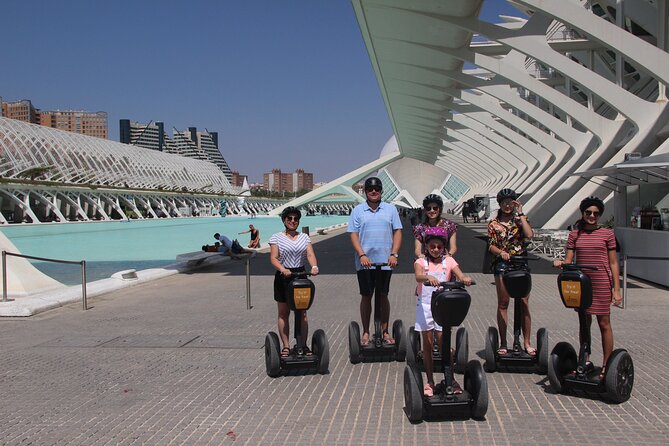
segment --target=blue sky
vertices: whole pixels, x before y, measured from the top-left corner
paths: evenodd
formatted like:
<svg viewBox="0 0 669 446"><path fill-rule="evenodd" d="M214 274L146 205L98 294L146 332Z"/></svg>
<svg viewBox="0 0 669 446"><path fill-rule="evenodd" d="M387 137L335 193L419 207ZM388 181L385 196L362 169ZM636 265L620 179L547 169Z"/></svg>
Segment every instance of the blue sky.
<svg viewBox="0 0 669 446"><path fill-rule="evenodd" d="M2 0L0 36L3 57L0 72L0 96L6 101L29 99L40 109L104 111L109 115L110 139L118 140L118 120L125 118L141 122L163 121L168 129L193 126L219 132L219 147L232 169L249 175L251 181L262 181L262 173L276 167L288 172L300 167L315 174L315 181L329 181L375 159L393 131L349 0L125 0L103 1L79 0ZM518 14L505 0L485 0L482 17L489 21L498 14Z"/></svg>

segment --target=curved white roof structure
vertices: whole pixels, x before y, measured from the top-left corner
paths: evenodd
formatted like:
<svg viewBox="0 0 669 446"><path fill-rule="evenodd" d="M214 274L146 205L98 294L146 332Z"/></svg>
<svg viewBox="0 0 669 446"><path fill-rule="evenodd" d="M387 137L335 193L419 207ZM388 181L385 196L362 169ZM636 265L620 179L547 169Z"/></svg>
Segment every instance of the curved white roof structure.
<svg viewBox="0 0 669 446"><path fill-rule="evenodd" d="M528 16L524 18L501 17L500 23L488 23L478 18L484 0L352 0L353 5L398 143L395 160L385 156L365 167L381 168L399 158L409 158L438 166L451 174L443 195L460 202L474 194L494 194L502 187L512 187L521 193L533 223L539 226L562 228L574 220L580 199L589 195L609 196L610 190L571 174L575 172L612 165L622 161L626 152L648 155L669 151L666 87L669 77L668 1L612 0L513 0ZM361 179L349 175L333 182L318 193ZM417 177L416 182L435 182L431 177ZM448 183L458 187L459 193L450 193ZM440 184L429 184L425 189L438 189Z"/></svg>
<svg viewBox="0 0 669 446"><path fill-rule="evenodd" d="M206 193L238 193L241 189L232 186L219 168L211 163L133 146L0 117L0 177L7 179L24 179L33 176L41 180L74 185L174 191L194 191Z"/></svg>

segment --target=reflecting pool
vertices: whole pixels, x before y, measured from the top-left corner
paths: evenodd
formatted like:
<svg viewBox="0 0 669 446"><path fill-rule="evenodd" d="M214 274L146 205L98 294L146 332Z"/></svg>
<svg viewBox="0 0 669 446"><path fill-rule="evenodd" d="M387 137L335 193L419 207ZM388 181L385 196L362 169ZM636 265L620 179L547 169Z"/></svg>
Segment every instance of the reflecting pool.
<svg viewBox="0 0 669 446"><path fill-rule="evenodd" d="M249 224L253 224L260 232L261 243L266 244L271 234L283 230L280 218L261 216L256 218L240 217L215 217L133 220L127 221L26 225L13 225L0 228L22 254L48 258L76 261L87 260L87 280L92 281L110 277L115 272L131 268L139 270L162 267L174 263L178 254L201 250L202 244L214 244L213 234L218 232L232 239L238 239L242 246L246 246L250 238L249 234L237 234L248 230ZM43 272L66 284L78 284L81 280L79 266L34 261L34 265ZM308 226L312 234L319 228L347 222L349 216L304 216L300 223L301 227Z"/></svg>

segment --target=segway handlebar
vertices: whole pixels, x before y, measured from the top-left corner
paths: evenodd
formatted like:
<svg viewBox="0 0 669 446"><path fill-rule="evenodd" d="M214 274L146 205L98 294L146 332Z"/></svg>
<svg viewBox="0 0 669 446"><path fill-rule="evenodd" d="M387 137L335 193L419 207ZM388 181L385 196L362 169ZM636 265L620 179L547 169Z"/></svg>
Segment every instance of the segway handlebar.
<svg viewBox="0 0 669 446"><path fill-rule="evenodd" d="M509 262L522 262L531 260L532 261L540 259L538 257L534 257L517 255L513 255L511 256L510 257Z"/></svg>
<svg viewBox="0 0 669 446"><path fill-rule="evenodd" d="M312 276L313 274L309 272L305 271L303 272L291 272L291 276L289 277L294 278L301 277Z"/></svg>
<svg viewBox="0 0 669 446"><path fill-rule="evenodd" d="M574 263L566 264L566 263L562 265L562 269L567 270L573 271L574 270L598 270L597 266L590 265L572 264Z"/></svg>
<svg viewBox="0 0 669 446"><path fill-rule="evenodd" d="M441 282L439 283L439 287L448 288L463 288L466 286L464 282L458 281L448 281L446 282ZM429 286L433 286L429 281L425 281L422 285ZM475 285L476 283L477 282L473 281L472 280L471 285Z"/></svg>
<svg viewBox="0 0 669 446"><path fill-rule="evenodd" d="M376 268L385 266L389 266L390 265L386 262L382 263L373 263L372 262L371 267L376 267Z"/></svg>

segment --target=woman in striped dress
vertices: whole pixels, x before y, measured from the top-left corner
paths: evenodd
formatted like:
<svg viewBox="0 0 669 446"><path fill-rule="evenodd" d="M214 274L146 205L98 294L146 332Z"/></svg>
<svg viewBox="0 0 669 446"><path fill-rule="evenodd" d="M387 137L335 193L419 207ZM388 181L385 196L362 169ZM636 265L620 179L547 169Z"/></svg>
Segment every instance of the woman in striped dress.
<svg viewBox="0 0 669 446"><path fill-rule="evenodd" d="M580 203L581 218L576 224L576 229L570 232L567 243L564 262L556 259L554 266L559 268L565 263L576 263L583 265L596 266L597 270L583 270L589 276L592 283L593 295L592 304L586 311L587 330L589 331L592 320L592 315L596 315L601 334L603 354L603 365L605 366L613 349L614 341L612 328L610 320L610 305L620 306L622 302L619 280L619 266L616 251L616 241L613 231L598 225L598 221L604 210L604 202L600 199L591 195ZM600 376L602 380L606 373L603 367Z"/></svg>
<svg viewBox="0 0 669 446"><path fill-rule="evenodd" d="M278 306L278 329L283 347L281 353L281 358L290 356L289 320L290 310L286 300L286 289L291 280L292 272L305 272L304 264L308 261L311 267L310 271L313 276L318 274L317 260L308 235L297 231L302 213L296 208L291 206L284 209L280 215L285 227L284 231L274 234L269 238L271 264L276 270L274 284L274 298ZM305 354L308 356L312 354L306 344L308 329L307 311L302 311L303 317L301 325L301 333Z"/></svg>

